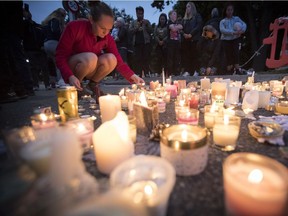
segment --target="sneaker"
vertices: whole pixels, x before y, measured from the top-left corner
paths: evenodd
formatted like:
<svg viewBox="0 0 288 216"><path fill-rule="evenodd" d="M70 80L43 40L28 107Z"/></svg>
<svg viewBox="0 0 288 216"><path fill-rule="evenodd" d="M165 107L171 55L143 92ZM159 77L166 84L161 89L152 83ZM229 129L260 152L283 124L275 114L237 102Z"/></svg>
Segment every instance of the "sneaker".
<svg viewBox="0 0 288 216"><path fill-rule="evenodd" d="M193 75L194 76L199 76L199 74L196 70Z"/></svg>
<svg viewBox="0 0 288 216"><path fill-rule="evenodd" d="M0 103L7 103L19 101L17 100L19 99L14 91L11 91L6 93L0 94Z"/></svg>
<svg viewBox="0 0 288 216"><path fill-rule="evenodd" d="M189 72L185 72L181 75L185 77L187 76L190 76Z"/></svg>

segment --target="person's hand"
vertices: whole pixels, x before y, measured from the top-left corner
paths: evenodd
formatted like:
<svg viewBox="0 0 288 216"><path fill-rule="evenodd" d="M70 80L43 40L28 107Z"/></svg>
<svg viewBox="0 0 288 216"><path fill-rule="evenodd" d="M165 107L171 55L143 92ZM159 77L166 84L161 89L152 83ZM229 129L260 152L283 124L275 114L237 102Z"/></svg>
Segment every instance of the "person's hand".
<svg viewBox="0 0 288 216"><path fill-rule="evenodd" d="M79 80L76 76L73 75L69 77L69 84L76 87L76 89L82 91L83 89L81 86L81 84Z"/></svg>
<svg viewBox="0 0 288 216"><path fill-rule="evenodd" d="M135 74L131 76L130 79L136 84L145 84L145 81L137 75Z"/></svg>

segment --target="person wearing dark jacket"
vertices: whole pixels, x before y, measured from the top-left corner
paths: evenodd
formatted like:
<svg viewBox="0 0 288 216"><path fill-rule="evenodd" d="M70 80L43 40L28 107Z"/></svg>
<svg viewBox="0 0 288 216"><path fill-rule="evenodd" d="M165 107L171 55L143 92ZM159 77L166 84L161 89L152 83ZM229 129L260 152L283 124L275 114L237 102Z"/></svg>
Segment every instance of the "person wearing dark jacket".
<svg viewBox="0 0 288 216"><path fill-rule="evenodd" d="M197 11L195 4L192 2L187 2L186 7L185 16L183 17L182 26L183 26L181 46L181 55L182 63L184 67L184 71L189 73L189 74L193 73L198 69L199 65L199 56L197 50L197 43L201 36L202 28L202 17Z"/></svg>

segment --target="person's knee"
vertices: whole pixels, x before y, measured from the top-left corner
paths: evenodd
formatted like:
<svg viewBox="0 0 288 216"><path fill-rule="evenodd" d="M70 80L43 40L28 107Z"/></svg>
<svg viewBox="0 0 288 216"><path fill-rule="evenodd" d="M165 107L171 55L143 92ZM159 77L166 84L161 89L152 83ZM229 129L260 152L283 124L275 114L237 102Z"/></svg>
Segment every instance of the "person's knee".
<svg viewBox="0 0 288 216"><path fill-rule="evenodd" d="M108 55L107 53L105 60L103 62L105 66L106 67L111 69L111 71L115 68L117 64L117 60L114 54L109 53Z"/></svg>

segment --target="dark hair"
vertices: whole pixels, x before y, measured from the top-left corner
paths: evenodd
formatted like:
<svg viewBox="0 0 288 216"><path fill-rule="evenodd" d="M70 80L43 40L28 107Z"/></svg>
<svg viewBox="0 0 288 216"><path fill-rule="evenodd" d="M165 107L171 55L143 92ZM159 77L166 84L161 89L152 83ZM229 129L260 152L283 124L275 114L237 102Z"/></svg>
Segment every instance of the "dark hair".
<svg viewBox="0 0 288 216"><path fill-rule="evenodd" d="M165 27L167 25L167 21L168 19L166 14L165 13L161 13L158 20L158 25L156 26L160 27L161 23L160 22L160 18L163 17L165 18Z"/></svg>
<svg viewBox="0 0 288 216"><path fill-rule="evenodd" d="M139 11L140 11L144 12L144 8L142 6L138 6L137 8L136 6L136 12Z"/></svg>
<svg viewBox="0 0 288 216"><path fill-rule="evenodd" d="M229 6L232 6L234 10L234 6L232 2L227 2L224 4L223 15L224 19L226 16L226 11Z"/></svg>
<svg viewBox="0 0 288 216"><path fill-rule="evenodd" d="M111 17L114 18L113 12L111 8L106 3L99 1L95 1L95 0L93 1L88 1L88 5L90 8L90 14L92 17L93 21L95 21L95 22L100 20L102 15L106 15Z"/></svg>

